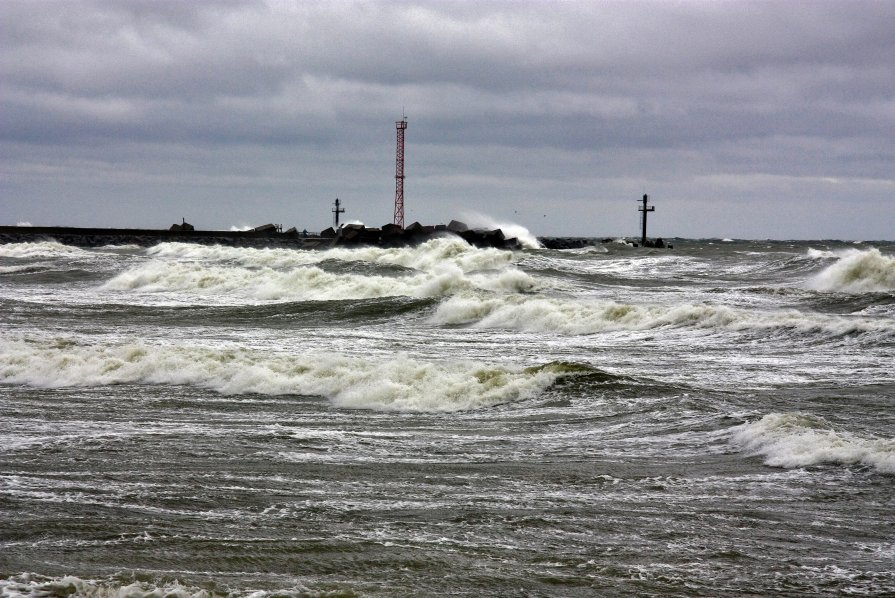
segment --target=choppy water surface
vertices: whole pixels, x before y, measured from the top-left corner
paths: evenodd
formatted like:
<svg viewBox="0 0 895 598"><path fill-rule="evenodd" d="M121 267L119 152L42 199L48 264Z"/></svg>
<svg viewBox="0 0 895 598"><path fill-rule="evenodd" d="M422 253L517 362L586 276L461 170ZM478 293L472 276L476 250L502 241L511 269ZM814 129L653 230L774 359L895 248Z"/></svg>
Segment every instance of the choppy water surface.
<svg viewBox="0 0 895 598"><path fill-rule="evenodd" d="M886 243L674 241L674 250L635 249L618 243L571 251L531 249L516 253L471 248L459 240L439 239L417 248L310 251L238 249L175 244L81 249L50 243L0 245L0 590L3 596L593 596L878 595L895 592L895 246Z"/></svg>

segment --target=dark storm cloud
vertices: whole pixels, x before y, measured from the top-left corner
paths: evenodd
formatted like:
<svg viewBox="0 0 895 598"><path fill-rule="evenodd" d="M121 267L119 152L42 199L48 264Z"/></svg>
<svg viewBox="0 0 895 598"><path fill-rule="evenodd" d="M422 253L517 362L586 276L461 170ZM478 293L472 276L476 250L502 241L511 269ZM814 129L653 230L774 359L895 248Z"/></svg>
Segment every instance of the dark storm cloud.
<svg viewBox="0 0 895 598"><path fill-rule="evenodd" d="M8 197L24 202L35 171L72 171L64 152L94 148L93 159L115 161L125 145L134 171L165 163L167 144L201 171L214 171L221 150L284 164L245 164L259 187L272 183L263 175L293 162L297 178L280 184L302 184L302 172L319 172L322 164L352 164L341 173L344 185L360 190L375 170L386 171L393 158L393 122L405 106L410 116L416 162L411 165L421 191L450 193L437 182L446 172L495 180L487 192L499 199L501 183L521 202L512 180L541 180L535 187L555 191L560 180L566 196L548 198L555 202L624 189L617 179L628 178L636 193L646 180L659 179L670 185L667 190L697 196L718 192L698 183L699 176L730 182L738 177L862 178L891 185L891 164L895 157L895 4L883 2L424 2L144 2L5 2L0 5L0 117ZM388 174L367 189L377 194L387 190ZM304 181L313 192L330 193L312 179Z"/></svg>

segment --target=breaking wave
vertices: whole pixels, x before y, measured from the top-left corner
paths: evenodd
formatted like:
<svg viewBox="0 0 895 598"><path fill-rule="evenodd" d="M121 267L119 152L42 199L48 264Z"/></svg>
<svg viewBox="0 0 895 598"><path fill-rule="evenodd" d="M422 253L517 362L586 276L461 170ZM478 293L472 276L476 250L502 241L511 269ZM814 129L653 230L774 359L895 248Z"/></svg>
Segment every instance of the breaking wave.
<svg viewBox="0 0 895 598"><path fill-rule="evenodd" d="M480 289L497 292L531 292L539 286L533 278L518 269L510 268L497 272L466 273L455 265L447 263L426 272L416 272L402 276L391 276L328 272L317 266L303 266L284 271L267 268L252 268L184 262L153 261L123 272L105 283L101 289L115 291L134 291L147 293L184 292L205 297L223 296L248 300L271 301L315 301L357 299L403 296L421 298L445 296L465 290Z"/></svg>
<svg viewBox="0 0 895 598"><path fill-rule="evenodd" d="M557 364L525 369L462 360L433 363L398 354L383 359L363 358L330 353L286 354L252 350L182 346L155 346L139 342L104 345L80 344L68 339L42 340L4 340L0 352L0 382L50 388L123 384L161 384L196 386L227 394L309 395L326 397L339 407L393 411L453 411L477 409L534 397L552 385L558 378L578 375L580 370Z"/></svg>
<svg viewBox="0 0 895 598"><path fill-rule="evenodd" d="M667 327L686 327L733 330L737 331L783 329L804 333L816 333L837 336L856 333L876 333L885 336L895 336L895 323L888 320L807 313L794 310L760 312L709 304L637 305L601 300L581 301L520 295L482 297L465 294L447 298L437 308L429 320L434 324L452 326L462 325L485 328L500 328L533 332L555 332L567 335L579 335L628 330L646 330Z"/></svg>
<svg viewBox="0 0 895 598"><path fill-rule="evenodd" d="M895 474L895 439L867 438L845 432L837 432L827 421L820 417L801 413L775 413L764 416L760 421L741 425L732 433L731 442L745 453L755 456L763 455L768 466L791 468L822 464L863 465L870 466L883 473Z"/></svg>
<svg viewBox="0 0 895 598"><path fill-rule="evenodd" d="M810 288L820 291L849 293L888 292L895 291L895 257L883 255L878 249L872 248L867 250L850 249L840 252L823 252L810 249L809 256L819 258L838 258L837 262L827 267L808 282Z"/></svg>
<svg viewBox="0 0 895 598"><path fill-rule="evenodd" d="M466 290L477 289L500 293L532 292L539 286L535 279L512 264L513 254L507 251L474 248L458 238L438 238L419 246L390 249L374 247L317 251L279 249L253 249L171 243L162 244L146 250L152 259L118 274L102 286L102 290L150 293L184 293L209 298L216 296L254 301L307 301L352 300L402 296L417 298L442 297ZM333 266L340 263L357 264L350 268Z"/></svg>
<svg viewBox="0 0 895 598"><path fill-rule="evenodd" d="M60 257L83 256L88 254L86 250L52 241L44 241L40 242L28 242L20 243L0 244L0 257L21 258L55 258Z"/></svg>
<svg viewBox="0 0 895 598"><path fill-rule="evenodd" d="M353 262L366 262L382 265L395 265L427 272L446 263L452 264L465 272L503 268L515 260L513 252L489 248L475 248L456 236L446 236L433 239L417 246L393 248L368 247L348 248L334 248L320 251L312 250L235 248L215 245L208 246L180 243L163 243L147 249L148 255L167 260L184 260L241 265L247 267L266 267L276 269L286 269L316 264L329 260Z"/></svg>

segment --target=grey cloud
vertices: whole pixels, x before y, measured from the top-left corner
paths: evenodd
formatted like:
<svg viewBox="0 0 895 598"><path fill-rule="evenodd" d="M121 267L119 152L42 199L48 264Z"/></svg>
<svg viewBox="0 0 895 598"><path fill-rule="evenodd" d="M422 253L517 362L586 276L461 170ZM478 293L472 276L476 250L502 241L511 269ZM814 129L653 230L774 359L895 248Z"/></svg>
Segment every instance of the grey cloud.
<svg viewBox="0 0 895 598"><path fill-rule="evenodd" d="M293 159L296 173L321 171L318 163L351 165L343 171L327 166L345 187L382 193L393 165L394 121L404 106L411 117L409 171L418 173L419 191L451 192L435 180L524 180L540 188L555 188L554 172L562 172L567 198L617 188L618 177L626 177L638 195L644 181L676 179L673 189L696 195L715 192L701 176L835 177L890 181L895 149L895 4L882 2L424 2L147 2L5 2L0 5L0 139L4 154L22 153L3 168L17 199L29 196L20 167L37 173L41 161L57 164L91 146L97 160L117 161L113 148L129 147L133 168L164 168L167 145L211 170L226 152L282 163L248 168L251 172L285 171ZM291 181L269 182L259 174L258 185L272 185L280 196ZM373 169L358 166L373 155L378 161ZM383 180L365 180L381 167Z"/></svg>

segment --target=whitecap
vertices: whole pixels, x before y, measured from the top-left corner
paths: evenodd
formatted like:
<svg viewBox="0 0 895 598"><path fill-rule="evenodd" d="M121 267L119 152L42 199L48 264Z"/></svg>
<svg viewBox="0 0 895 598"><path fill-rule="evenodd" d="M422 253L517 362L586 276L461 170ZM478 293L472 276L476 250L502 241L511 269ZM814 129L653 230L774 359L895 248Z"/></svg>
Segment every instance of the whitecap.
<svg viewBox="0 0 895 598"><path fill-rule="evenodd" d="M824 260L835 259L841 255L834 251L830 250L822 250L811 248L807 249L807 257L811 259L820 260Z"/></svg>
<svg viewBox="0 0 895 598"><path fill-rule="evenodd" d="M316 265L295 267L288 270L277 270L267 267L253 268L231 265L210 265L199 262L177 262L154 260L136 266L113 277L101 286L101 290L133 293L175 293L208 299L256 301L316 301L366 299L402 296L418 298L441 297L472 289L479 289L500 292L529 292L538 288L538 283L529 275L515 268L466 274L462 268L451 262L444 262L425 271L398 276L329 272Z"/></svg>
<svg viewBox="0 0 895 598"><path fill-rule="evenodd" d="M513 252L489 248L475 248L453 234L435 238L416 246L389 248L370 246L351 248L339 247L320 251L314 250L237 248L214 245L210 246L180 243L162 243L146 250L149 256L168 261L189 261L216 264L229 264L255 268L291 269L300 266L313 265L330 260L350 262L367 262L380 265L396 265L422 271L429 271L447 263L456 266L465 272L506 267L515 260Z"/></svg>
<svg viewBox="0 0 895 598"><path fill-rule="evenodd" d="M884 255L876 247L866 250L850 249L833 254L838 258L837 262L829 266L808 281L809 288L819 291L851 293L882 292L895 291L895 257Z"/></svg>
<svg viewBox="0 0 895 598"><path fill-rule="evenodd" d="M323 251L272 249L253 249L171 243L162 244L147 250L147 255L153 259L138 264L116 275L101 286L101 290L130 293L172 293L191 298L256 301L319 301L368 299L402 296L420 298L447 296L458 292L475 289L504 293L530 292L540 287L535 279L515 266L512 252L472 247L457 237L434 239L415 247L391 248L367 247L350 249L340 248ZM400 266L403 270L386 275L353 271L349 273L331 272L324 262L333 261L366 262L381 266Z"/></svg>
<svg viewBox="0 0 895 598"><path fill-rule="evenodd" d="M551 385L564 372L559 368L542 367L528 369L463 360L430 362L399 354L380 359L319 352L292 354L251 350L188 346L157 346L139 342L129 342L112 345L79 344L65 338L46 341L5 339L0 350L0 382L41 387L63 387L126 384L170 384L203 387L225 394L257 393L275 395L293 394L326 397L339 407L395 411L455 411L482 408L535 396Z"/></svg>
<svg viewBox="0 0 895 598"><path fill-rule="evenodd" d="M732 432L731 443L748 455L763 456L767 465L776 467L791 468L831 463L845 465L861 464L873 467L883 473L895 473L895 440L860 436L847 432L837 431L822 417L799 413L772 413L755 422L747 423L737 427Z"/></svg>
<svg viewBox="0 0 895 598"><path fill-rule="evenodd" d="M47 258L80 256L87 255L86 250L52 241L40 241L38 242L26 242L20 243L0 244L0 257L21 258Z"/></svg>
<svg viewBox="0 0 895 598"><path fill-rule="evenodd" d="M625 330L637 331L668 327L683 328L720 329L739 331L792 330L799 333L838 336L853 333L874 333L890 336L895 335L895 324L888 320L809 313L793 310L763 311L738 309L720 305L685 303L666 305L634 304L604 300L582 300L514 294L487 296L469 293L460 293L441 302L430 317L430 322L436 325L493 328L572 335L582 335Z"/></svg>

